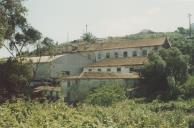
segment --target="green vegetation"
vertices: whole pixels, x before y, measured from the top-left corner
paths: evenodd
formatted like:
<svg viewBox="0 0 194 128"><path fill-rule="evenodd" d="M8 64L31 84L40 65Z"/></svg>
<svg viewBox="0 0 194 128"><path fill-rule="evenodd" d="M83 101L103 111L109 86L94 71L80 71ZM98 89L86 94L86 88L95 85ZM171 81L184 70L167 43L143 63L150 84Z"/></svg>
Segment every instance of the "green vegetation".
<svg viewBox="0 0 194 128"><path fill-rule="evenodd" d="M89 104L95 105L106 106L111 106L113 103L121 101L124 99L126 99L125 92L126 94L125 87L122 85L102 85L104 86L99 86L99 87L89 92L91 93L86 97L85 102Z"/></svg>
<svg viewBox="0 0 194 128"><path fill-rule="evenodd" d="M142 83L134 89L115 84L101 85L102 86L92 88L88 94L84 92L89 90L79 91L84 86L73 86L70 88L72 93L72 98L77 104L74 106L69 106L61 100L53 103L49 103L46 101L42 104L35 101L30 101L30 89L29 84L32 79L36 77L32 75L32 73L36 74L33 68L30 63L25 64L23 56L30 56L55 55L63 52L55 50L63 45L55 45L53 40L47 37L43 38L41 33L28 24L26 17L25 18L27 10L22 4L22 0L0 0L0 46L5 48L12 54L12 58L5 61L0 60L0 102L4 102L0 104L0 127L23 127L27 128L29 127L36 128L41 127L45 128L50 127L95 128L97 127L102 128L123 128L127 127L138 128L148 127L167 128L183 128L187 127L192 128L194 127L194 56L194 38L188 36L189 32L186 28L180 27L174 32L168 32L164 33L160 32L155 32L148 30L135 34L122 37L110 38L115 41L126 40L132 40L150 38L169 37L173 47L168 49L163 49L158 52L149 53L148 61L145 65L145 69L142 73L143 77ZM96 39L91 33L86 33L82 36L82 40L89 43L95 43ZM25 51L24 48L30 46L35 48L33 52ZM134 98L129 99L127 95L130 88L133 92L129 95ZM22 100L16 100L15 97L18 98L22 98ZM137 96L141 96L142 98L137 99Z"/></svg>
<svg viewBox="0 0 194 128"><path fill-rule="evenodd" d="M179 93L179 89L182 84L187 80L188 76L188 57L184 55L176 48L172 48L168 49L163 49L158 52L160 53L154 52L148 55L148 63L145 64L145 68L143 72L144 81L143 81L145 85L144 88L145 92L150 96L150 94L159 95L164 95L166 100L167 99L176 98Z"/></svg>
<svg viewBox="0 0 194 128"><path fill-rule="evenodd" d="M96 41L96 37L91 33L90 32L83 34L83 36L82 37L83 41L90 43L95 43Z"/></svg>
<svg viewBox="0 0 194 128"><path fill-rule="evenodd" d="M0 63L0 87L1 93L0 98L0 102L5 101L3 100L9 99L13 97L19 97L30 94L29 93L28 90L29 81L32 79L32 73L31 66L26 64L22 64L22 65L16 60L12 59L8 59L6 62L2 63Z"/></svg>
<svg viewBox="0 0 194 128"><path fill-rule="evenodd" d="M121 102L118 102L109 107L105 107L88 105L84 104L80 105L76 108L68 107L64 102L46 103L42 104L34 102L26 102L19 100L14 103L6 103L0 106L1 113L0 114L0 127L23 127L27 128L31 127L35 128L54 127L62 127L69 128L67 127L76 128L105 128L109 127L118 128L127 128L125 127L134 128L147 128L151 127L164 128L185 128L192 125L193 121L194 121L193 110L194 101L172 101L167 103L161 102L156 100L150 103L146 103L143 99L135 99L131 100L125 100Z"/></svg>

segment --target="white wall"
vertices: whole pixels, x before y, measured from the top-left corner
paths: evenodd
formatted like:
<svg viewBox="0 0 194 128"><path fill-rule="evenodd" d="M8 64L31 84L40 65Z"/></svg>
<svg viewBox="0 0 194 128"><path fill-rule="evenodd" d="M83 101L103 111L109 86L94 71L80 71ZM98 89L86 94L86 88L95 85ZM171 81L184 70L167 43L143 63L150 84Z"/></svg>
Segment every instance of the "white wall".
<svg viewBox="0 0 194 128"><path fill-rule="evenodd" d="M59 77L62 73L62 71L69 71L70 73L70 75L78 75L83 71L83 67L89 64L93 63L93 61L92 60L87 58L87 57L82 55L78 53L71 53L67 54L63 54L65 55L55 60L54 61L52 66L51 77Z"/></svg>
<svg viewBox="0 0 194 128"><path fill-rule="evenodd" d="M94 61L93 61L87 57L82 55L83 54L77 53L67 53L62 56L63 57L58 58L52 62L48 63L42 63L38 65L38 69L36 74L36 79L44 79L52 77L53 78L60 77L62 74L62 72L66 71L70 72L70 75L78 75L83 71L83 67L89 64L94 63Z"/></svg>
<svg viewBox="0 0 194 128"><path fill-rule="evenodd" d="M52 66L51 63L41 63L37 65L35 63L34 68L35 71L36 69L35 74L35 79L42 79L49 78L50 77L51 69Z"/></svg>

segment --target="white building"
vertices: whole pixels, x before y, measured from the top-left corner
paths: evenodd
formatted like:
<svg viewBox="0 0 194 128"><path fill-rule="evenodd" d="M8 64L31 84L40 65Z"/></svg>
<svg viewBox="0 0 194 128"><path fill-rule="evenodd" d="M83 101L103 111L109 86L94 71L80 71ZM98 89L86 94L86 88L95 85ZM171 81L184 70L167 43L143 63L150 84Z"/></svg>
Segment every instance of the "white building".
<svg viewBox="0 0 194 128"><path fill-rule="evenodd" d="M91 44L87 43L81 43L69 45L66 48L62 47L63 54L52 57L44 56L40 58L36 57L27 58L32 60L37 68L36 75L36 79L44 79L53 78L57 79L61 81L61 86L67 91L67 89L70 85L74 85L78 88L78 85L83 86L83 85L89 87L87 84L91 84L91 81L119 80L123 80L127 84L129 83L134 84L136 80L140 78L140 72L143 68L144 63L147 61L147 55L152 51L156 52L162 48L167 48L171 47L171 45L167 38L158 38L156 39L144 39L128 41L113 42L107 43L95 43ZM67 92L63 93L67 96ZM95 85L98 83L94 81Z"/></svg>
<svg viewBox="0 0 194 128"><path fill-rule="evenodd" d="M170 42L165 38L159 38L155 39L145 39L129 41L114 42L108 43L79 44L73 45L68 46L68 52L64 52L63 54L52 57L46 56L40 57L42 58L36 57L27 58L32 60L36 67L37 67L36 78L37 79L56 78L70 76L79 76L83 72L107 72L112 73L110 72L127 73L134 72L142 69L143 65L146 60L148 54L152 51L157 51L162 48L167 48L171 47Z"/></svg>

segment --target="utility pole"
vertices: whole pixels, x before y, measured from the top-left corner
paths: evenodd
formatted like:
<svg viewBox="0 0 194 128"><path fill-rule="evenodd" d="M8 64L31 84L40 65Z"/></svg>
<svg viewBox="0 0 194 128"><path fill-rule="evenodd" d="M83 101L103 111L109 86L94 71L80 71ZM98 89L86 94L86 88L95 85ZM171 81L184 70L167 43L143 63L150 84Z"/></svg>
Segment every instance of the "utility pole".
<svg viewBox="0 0 194 128"><path fill-rule="evenodd" d="M192 34L191 30L192 32L191 27L191 16L193 16L189 13L188 12L189 22L189 34L190 38L192 35L190 34Z"/></svg>
<svg viewBox="0 0 194 128"><path fill-rule="evenodd" d="M86 23L86 33L88 33L88 25Z"/></svg>

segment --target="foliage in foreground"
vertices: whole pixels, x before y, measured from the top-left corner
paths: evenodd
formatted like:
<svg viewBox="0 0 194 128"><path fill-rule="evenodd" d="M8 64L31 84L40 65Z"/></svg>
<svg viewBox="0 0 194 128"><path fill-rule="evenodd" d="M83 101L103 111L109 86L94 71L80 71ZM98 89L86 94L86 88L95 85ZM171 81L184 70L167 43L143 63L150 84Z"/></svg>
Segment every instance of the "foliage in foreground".
<svg viewBox="0 0 194 128"><path fill-rule="evenodd" d="M69 107L64 103L59 101L59 102L47 104L43 104L32 102L26 102L18 100L16 103L6 103L0 106L1 113L0 114L0 127L24 127L26 128L31 127L35 128L50 127L62 127L66 128L70 127L75 128L79 127L88 128L108 128L106 127L116 128L120 127L121 128L129 127L136 128L150 127L165 128L183 128L188 127L189 123L191 124L194 118L192 114L192 107L194 104L194 100L190 101L180 101L174 102L164 103L157 101L150 103L146 103L140 99L135 100L126 100L122 102L116 103L109 107L105 107L85 105L81 105L76 108Z"/></svg>

